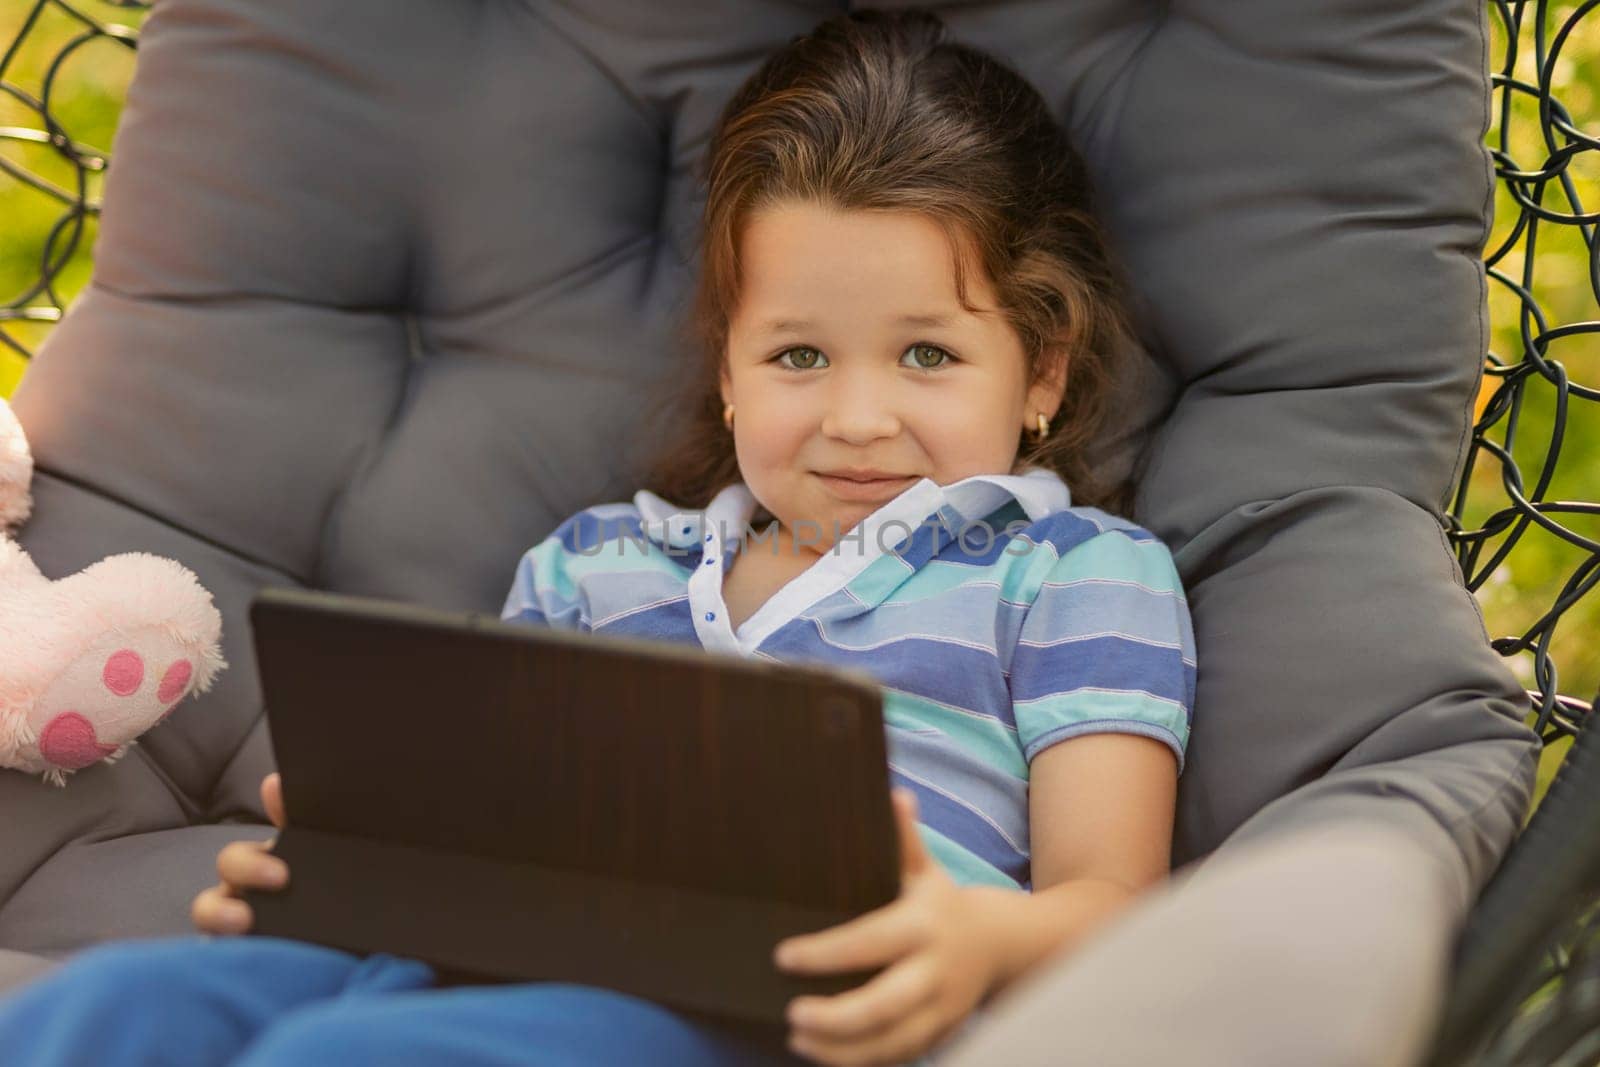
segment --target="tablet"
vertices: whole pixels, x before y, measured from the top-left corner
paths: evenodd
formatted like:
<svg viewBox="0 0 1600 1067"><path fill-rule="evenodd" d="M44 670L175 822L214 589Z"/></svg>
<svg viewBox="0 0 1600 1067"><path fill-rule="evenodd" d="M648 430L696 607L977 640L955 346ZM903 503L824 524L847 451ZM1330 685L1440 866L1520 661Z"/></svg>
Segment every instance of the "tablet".
<svg viewBox="0 0 1600 1067"><path fill-rule="evenodd" d="M298 938L365 955L380 951L429 961L443 982L565 981L608 987L701 1015L779 1026L790 997L850 989L876 972L794 977L776 970L771 949L783 937L835 925L892 901L899 889L898 847L890 804L881 689L861 670L748 659L679 644L567 631L391 601L269 587L252 600L250 620L271 739L283 786L287 823L273 847L293 872L285 892L250 892L255 934Z"/></svg>

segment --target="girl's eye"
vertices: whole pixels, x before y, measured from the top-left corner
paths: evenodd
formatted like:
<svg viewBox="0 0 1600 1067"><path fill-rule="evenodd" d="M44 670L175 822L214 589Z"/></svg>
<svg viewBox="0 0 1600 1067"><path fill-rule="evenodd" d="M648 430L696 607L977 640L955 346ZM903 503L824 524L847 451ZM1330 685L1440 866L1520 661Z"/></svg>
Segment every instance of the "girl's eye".
<svg viewBox="0 0 1600 1067"><path fill-rule="evenodd" d="M907 354L912 354L912 364L916 369L929 370L936 369L955 359L948 352L934 345L920 343L912 345ZM932 353L935 357L934 362L925 361L923 357L915 353ZM937 357L947 357L942 360Z"/></svg>
<svg viewBox="0 0 1600 1067"><path fill-rule="evenodd" d="M828 365L825 356L819 351L813 348L803 347L796 347L784 351L776 357L781 366L784 358L794 353L808 353L818 358L791 360L785 369L804 370L811 369L819 364L816 359L820 358L823 366Z"/></svg>

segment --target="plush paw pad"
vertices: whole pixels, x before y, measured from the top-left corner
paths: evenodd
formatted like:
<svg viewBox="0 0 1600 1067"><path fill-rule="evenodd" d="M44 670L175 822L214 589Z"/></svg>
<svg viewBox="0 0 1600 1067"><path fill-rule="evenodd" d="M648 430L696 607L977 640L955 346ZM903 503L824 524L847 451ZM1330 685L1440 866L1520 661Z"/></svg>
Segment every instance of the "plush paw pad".
<svg viewBox="0 0 1600 1067"><path fill-rule="evenodd" d="M81 770L113 754L144 731L169 716L196 681L195 661L183 647L162 632L148 632L118 635L85 649L78 665L64 672L36 705L31 717L37 731L38 756L49 765L67 771Z"/></svg>
<svg viewBox="0 0 1600 1067"><path fill-rule="evenodd" d="M158 702L169 703L175 701L183 694L189 683L192 676L192 666L189 660L183 658L171 664L163 675L157 694Z"/></svg>
<svg viewBox="0 0 1600 1067"><path fill-rule="evenodd" d="M130 696L139 689L144 677L144 663L136 651L124 648L114 653L107 658L102 674L103 681L107 689L117 696Z"/></svg>
<svg viewBox="0 0 1600 1067"><path fill-rule="evenodd" d="M41 733L39 739L40 752L50 763L68 770L78 770L88 766L116 751L117 746L100 744L94 726L86 717L74 711L60 713L52 718Z"/></svg>

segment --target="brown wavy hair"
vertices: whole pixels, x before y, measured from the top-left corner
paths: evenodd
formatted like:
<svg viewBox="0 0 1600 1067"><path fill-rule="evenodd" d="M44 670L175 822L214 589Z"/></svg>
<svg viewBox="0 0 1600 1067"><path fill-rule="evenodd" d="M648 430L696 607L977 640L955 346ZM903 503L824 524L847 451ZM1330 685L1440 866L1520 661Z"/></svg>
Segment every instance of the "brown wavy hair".
<svg viewBox="0 0 1600 1067"><path fill-rule="evenodd" d="M948 40L945 24L930 11L915 8L892 11L864 9L831 18L769 57L726 103L697 175L707 192L700 232L701 263L686 328L689 351L700 354L697 371L681 379L682 394L660 411L670 421L649 437L668 444L647 463L643 487L685 507L704 508L717 491L740 478L732 435L722 423L719 387L731 316L740 298L739 239L753 213L794 200L845 210L918 212L941 227L955 252L957 293L969 312L965 242L970 244L1024 350L1030 382L1036 380L1047 359L1068 359L1062 403L1042 444L1020 431L1018 461L1055 470L1073 491L1073 502L1127 515L1134 487L1130 479L1108 484L1091 469L1086 450L1103 433L1123 340L1132 336L1121 277L1094 215L1085 165L1037 91L1016 70L980 51Z"/></svg>

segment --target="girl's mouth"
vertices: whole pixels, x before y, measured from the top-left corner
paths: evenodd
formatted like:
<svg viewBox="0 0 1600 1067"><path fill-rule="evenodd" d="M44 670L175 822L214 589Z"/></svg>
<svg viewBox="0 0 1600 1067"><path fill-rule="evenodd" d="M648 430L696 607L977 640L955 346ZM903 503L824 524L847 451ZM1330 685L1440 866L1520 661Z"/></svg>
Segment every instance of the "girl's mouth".
<svg viewBox="0 0 1600 1067"><path fill-rule="evenodd" d="M912 476L860 479L856 479L818 472L814 472L823 485L837 498L849 501L867 501L887 499L896 496L916 479Z"/></svg>

